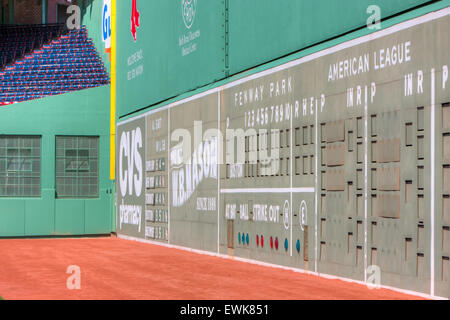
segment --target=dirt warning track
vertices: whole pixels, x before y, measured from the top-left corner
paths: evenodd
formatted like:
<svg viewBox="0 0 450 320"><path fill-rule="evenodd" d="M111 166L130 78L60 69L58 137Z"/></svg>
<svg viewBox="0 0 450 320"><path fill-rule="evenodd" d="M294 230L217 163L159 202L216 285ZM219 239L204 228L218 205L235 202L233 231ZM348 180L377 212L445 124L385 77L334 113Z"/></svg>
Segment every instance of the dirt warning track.
<svg viewBox="0 0 450 320"><path fill-rule="evenodd" d="M136 299L200 300L207 299L245 300L300 299L422 299L419 297L408 295L385 289L370 290L364 285L336 280L326 279L306 274L189 252L182 250L114 238L86 239L0 240L1 263L0 268L0 295L5 299ZM79 266L81 274L80 280L81 290L68 290L67 281L71 275L66 273L69 266Z"/></svg>

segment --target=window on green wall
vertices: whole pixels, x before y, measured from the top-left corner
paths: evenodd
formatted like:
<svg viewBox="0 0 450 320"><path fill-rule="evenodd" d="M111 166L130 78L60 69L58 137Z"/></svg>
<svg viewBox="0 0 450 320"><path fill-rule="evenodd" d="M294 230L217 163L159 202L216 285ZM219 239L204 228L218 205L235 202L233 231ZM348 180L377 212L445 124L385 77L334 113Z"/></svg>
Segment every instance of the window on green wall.
<svg viewBox="0 0 450 320"><path fill-rule="evenodd" d="M99 137L75 136L56 136L56 194L57 198L94 198L98 197L98 165L99 157L98 153L99 145Z"/></svg>
<svg viewBox="0 0 450 320"><path fill-rule="evenodd" d="M41 193L41 136L18 136L0 135L0 197L40 197Z"/></svg>

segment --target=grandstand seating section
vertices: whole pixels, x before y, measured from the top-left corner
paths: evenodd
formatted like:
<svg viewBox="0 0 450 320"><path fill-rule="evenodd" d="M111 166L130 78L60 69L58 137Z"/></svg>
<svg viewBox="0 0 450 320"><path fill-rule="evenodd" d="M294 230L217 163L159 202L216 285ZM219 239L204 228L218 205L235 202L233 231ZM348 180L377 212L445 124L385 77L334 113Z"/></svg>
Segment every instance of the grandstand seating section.
<svg viewBox="0 0 450 320"><path fill-rule="evenodd" d="M63 25L35 25L31 26L0 26L0 105L3 105L35 99L109 84L110 79L92 40L88 38L86 27L64 33Z"/></svg>

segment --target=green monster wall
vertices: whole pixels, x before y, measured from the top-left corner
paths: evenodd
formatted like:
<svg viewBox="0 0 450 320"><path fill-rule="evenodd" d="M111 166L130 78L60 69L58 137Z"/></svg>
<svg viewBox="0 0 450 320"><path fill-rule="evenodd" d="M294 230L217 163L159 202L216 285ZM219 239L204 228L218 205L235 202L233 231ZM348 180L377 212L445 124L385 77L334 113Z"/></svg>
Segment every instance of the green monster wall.
<svg viewBox="0 0 450 320"><path fill-rule="evenodd" d="M369 15L366 11L367 7L373 3L369 0L357 1L348 0L344 1L326 0L319 1L221 0L214 1L194 0L189 6L183 7L183 1L147 1L137 0L137 7L140 17L140 25L137 29L135 42L130 27L132 12L132 1L117 1L117 37L118 45L117 58L118 114L122 117L144 108L269 61L356 29L365 28ZM383 19L431 1L425 0L382 0L377 2Z"/></svg>
<svg viewBox="0 0 450 320"><path fill-rule="evenodd" d="M449 1L443 1L408 13L385 22L383 30L376 32L361 30L189 93L121 119L117 129L117 184L118 196L117 229L121 237L174 245L245 258L368 282L377 269L381 284L449 298L450 266L450 145L449 36ZM244 159L227 159L239 141L246 154ZM226 130L242 131L241 138L230 139ZM259 158L265 152L271 159ZM215 137L224 144L222 150Z"/></svg>

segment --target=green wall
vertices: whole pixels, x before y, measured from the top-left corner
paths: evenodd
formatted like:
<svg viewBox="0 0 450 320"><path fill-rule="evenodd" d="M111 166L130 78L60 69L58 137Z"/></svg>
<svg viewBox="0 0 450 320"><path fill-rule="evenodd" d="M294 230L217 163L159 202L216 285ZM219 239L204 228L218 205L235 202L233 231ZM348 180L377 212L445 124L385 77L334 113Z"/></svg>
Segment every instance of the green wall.
<svg viewBox="0 0 450 320"><path fill-rule="evenodd" d="M41 145L41 198L0 198L0 237L65 235L108 234L116 228L112 219L113 215L113 184L109 179L109 136L110 85L7 106L0 107L0 134L11 135L38 135L42 136ZM99 197L95 199L55 199L55 139L56 135L80 135L99 136ZM87 27L89 36L93 41L108 72L110 72L109 56L105 52L101 36L102 26L102 0L83 0L79 2L82 9L82 24Z"/></svg>
<svg viewBox="0 0 450 320"><path fill-rule="evenodd" d="M157 109L165 106L171 103L175 103L191 96L202 93L210 89L225 85L231 82L283 64L306 56L311 54L340 44L374 32L366 28L363 28L356 31L339 36L328 41L322 42L304 49L269 62L241 72L216 82L207 84L197 89L181 93L177 96L165 99L165 100L149 106L148 108L137 111L131 114L122 115L118 112L121 121L128 119L147 112L152 109ZM450 0L440 0L429 5L409 11L384 21L382 24L382 29L388 28L400 23L446 7L450 6ZM118 84L117 92L122 91ZM119 65L118 67L118 73L120 73Z"/></svg>
<svg viewBox="0 0 450 320"><path fill-rule="evenodd" d="M42 135L41 146L41 198L0 198L0 237L63 235L108 234L113 230L112 213L112 184L109 179L109 102L109 95L110 85L7 106L0 107L0 134L11 135ZM55 135L86 135L99 136L99 197L95 199L55 199Z"/></svg>
<svg viewBox="0 0 450 320"><path fill-rule="evenodd" d="M359 28L364 28L370 15L366 11L369 6L375 4L381 8L381 17L384 19L398 13L431 1L427 0L383 0L375 2L371 0L345 0L341 1L331 0L308 1L276 0L229 0L229 56L230 74L236 73L309 46Z"/></svg>
<svg viewBox="0 0 450 320"><path fill-rule="evenodd" d="M117 1L117 13L118 17L117 26L117 88L118 114L122 116L187 91L225 77L225 47L224 0L212 1L198 0L194 22L189 28L185 25L182 14L181 1L137 1L137 9L140 14L140 26L137 30L135 42L130 27L132 1Z"/></svg>
<svg viewBox="0 0 450 320"><path fill-rule="evenodd" d="M180 1L137 1L141 25L137 30L137 40L134 42L130 29L130 22L132 1L118 1L117 39L118 43L117 60L118 89L117 93L118 113L121 117L181 94L289 54L357 29L364 29L371 14L367 13L367 7L373 4L370 0L355 1L351 0L340 1L332 0L311 1L295 0L222 0L212 1L198 0L192 2L196 4L195 19L189 29L184 23ZM429 0L381 0L376 3L380 8L383 19L424 4L434 2ZM181 52L193 45L195 50L186 55ZM184 35L190 39L186 44L182 40Z"/></svg>

